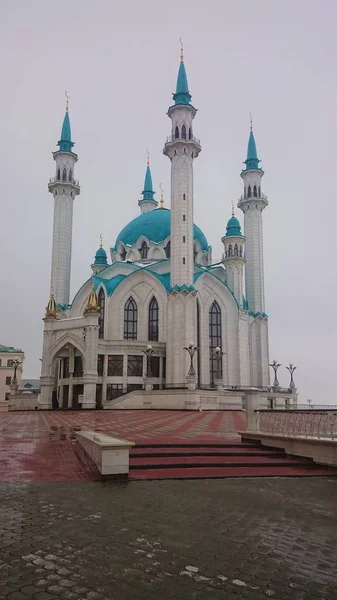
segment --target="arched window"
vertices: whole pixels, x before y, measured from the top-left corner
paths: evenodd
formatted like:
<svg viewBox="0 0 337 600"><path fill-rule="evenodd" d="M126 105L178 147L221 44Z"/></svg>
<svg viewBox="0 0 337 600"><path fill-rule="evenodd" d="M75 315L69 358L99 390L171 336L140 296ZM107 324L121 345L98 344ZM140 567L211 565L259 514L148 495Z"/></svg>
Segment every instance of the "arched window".
<svg viewBox="0 0 337 600"><path fill-rule="evenodd" d="M253 192L253 196L256 197L257 197L257 187L258 186L254 185Z"/></svg>
<svg viewBox="0 0 337 600"><path fill-rule="evenodd" d="M124 309L124 339L133 339L133 340L137 339L137 329L138 311L137 306L133 298L131 296L125 304Z"/></svg>
<svg viewBox="0 0 337 600"><path fill-rule="evenodd" d="M251 197L251 188L252 187L248 186L248 197Z"/></svg>
<svg viewBox="0 0 337 600"><path fill-rule="evenodd" d="M179 137L179 129L176 125L175 132L175 139L178 139Z"/></svg>
<svg viewBox="0 0 337 600"><path fill-rule="evenodd" d="M105 309L105 294L103 288L101 287L98 295L99 317L98 323L99 327L99 338L102 339L104 338L104 331Z"/></svg>
<svg viewBox="0 0 337 600"><path fill-rule="evenodd" d="M235 244L234 249L234 256L238 256L238 246L239 245Z"/></svg>
<svg viewBox="0 0 337 600"><path fill-rule="evenodd" d="M61 176L60 169L58 169L57 174L57 180L61 181L59 180L61 180Z"/></svg>
<svg viewBox="0 0 337 600"><path fill-rule="evenodd" d="M171 254L171 249L170 242L169 240L165 248L165 250L166 258L170 258Z"/></svg>
<svg viewBox="0 0 337 600"><path fill-rule="evenodd" d="M157 301L155 297L153 297L150 303L149 308L149 328L148 337L149 341L158 341L159 325L159 309Z"/></svg>
<svg viewBox="0 0 337 600"><path fill-rule="evenodd" d="M192 133L192 129L193 128L189 127L189 139L191 140L193 137Z"/></svg>
<svg viewBox="0 0 337 600"><path fill-rule="evenodd" d="M186 195L187 194L183 193L183 198L184 202L186 199Z"/></svg>
<svg viewBox="0 0 337 600"><path fill-rule="evenodd" d="M66 169L64 167L62 174L62 181L66 181L67 179Z"/></svg>
<svg viewBox="0 0 337 600"><path fill-rule="evenodd" d="M243 248L244 247L240 246L240 257L244 256L243 255Z"/></svg>
<svg viewBox="0 0 337 600"><path fill-rule="evenodd" d="M184 214L183 216L183 220L185 223L186 219L186 217Z"/></svg>
<svg viewBox="0 0 337 600"><path fill-rule="evenodd" d="M181 135L182 139L186 139L186 127L183 123L181 131Z"/></svg>
<svg viewBox="0 0 337 600"><path fill-rule="evenodd" d="M214 351L218 346L222 350L222 342L221 319L221 311L218 304L215 300L210 308L209 313L209 341L210 363L210 382L213 387L215 380L217 376L217 361L214 355ZM220 372L219 374L222 378L222 360L220 366Z"/></svg>
<svg viewBox="0 0 337 600"><path fill-rule="evenodd" d="M186 260L185 262L185 257L183 257L182 262L185 266Z"/></svg>
<svg viewBox="0 0 337 600"><path fill-rule="evenodd" d="M148 251L149 249L145 241L143 241L143 242L140 249L140 254L142 259L147 259L148 255Z"/></svg>
<svg viewBox="0 0 337 600"><path fill-rule="evenodd" d="M258 197L261 197L261 189L259 185L258 190Z"/></svg>
<svg viewBox="0 0 337 600"><path fill-rule="evenodd" d="M186 243L186 238L187 237L183 236L183 243Z"/></svg>
<svg viewBox="0 0 337 600"><path fill-rule="evenodd" d="M71 181L72 181L72 170L70 169L69 171L68 180Z"/></svg>
<svg viewBox="0 0 337 600"><path fill-rule="evenodd" d="M232 246L230 243L228 250L228 254L229 258L231 256L233 256Z"/></svg>
<svg viewBox="0 0 337 600"><path fill-rule="evenodd" d="M121 261L125 261L126 257L126 250L124 247L120 253Z"/></svg>
<svg viewBox="0 0 337 600"><path fill-rule="evenodd" d="M197 259L198 251L195 245L194 248L194 263L196 264Z"/></svg>

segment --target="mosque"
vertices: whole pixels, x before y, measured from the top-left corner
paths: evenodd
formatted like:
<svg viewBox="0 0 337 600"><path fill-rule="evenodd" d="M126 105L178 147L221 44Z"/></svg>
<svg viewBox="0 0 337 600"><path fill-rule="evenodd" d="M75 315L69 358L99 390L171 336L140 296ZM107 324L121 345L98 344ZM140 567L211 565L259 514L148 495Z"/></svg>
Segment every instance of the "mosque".
<svg viewBox="0 0 337 600"><path fill-rule="evenodd" d="M136 397L140 408L145 397L161 398L163 408L174 408L177 391L209 390L209 394L240 390L252 387L265 388L269 386L268 317L265 311L262 214L269 202L262 191L263 171L260 166L252 125L249 135L247 155L241 175L244 190L236 206L243 212L244 230L233 212L222 238L223 254L221 262L213 263L211 245L193 219L193 163L202 151L193 123L197 112L192 101L182 52L176 87L167 115L171 121L171 132L165 142L163 152L171 162L171 209L155 199L149 162L146 169L143 193L138 203L140 213L119 233L108 254L102 246L96 252L88 279L70 300L73 203L81 188L74 173L78 157L74 152L68 106L64 118L58 150L54 152L55 174L47 186L54 199L53 237L50 299L45 313L41 385L40 408L51 408L55 396L62 408L110 408L127 406L127 398ZM194 362L191 369L191 347Z"/></svg>

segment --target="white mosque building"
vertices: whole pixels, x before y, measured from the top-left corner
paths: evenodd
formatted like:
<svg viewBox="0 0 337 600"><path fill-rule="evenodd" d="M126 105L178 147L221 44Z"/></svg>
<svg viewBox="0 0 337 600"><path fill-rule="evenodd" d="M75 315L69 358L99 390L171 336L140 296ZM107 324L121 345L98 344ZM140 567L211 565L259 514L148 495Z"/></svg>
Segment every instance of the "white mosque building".
<svg viewBox="0 0 337 600"><path fill-rule="evenodd" d="M54 220L50 299L45 313L40 408L51 408L53 398L57 397L61 408L109 408L135 395L157 396L165 390L165 408L174 407L174 392L185 388L222 391L252 387L269 387L268 318L265 309L262 214L269 201L262 191L262 175L252 127L249 136L247 158L242 172L243 190L237 206L243 212L244 230L233 212L223 236L223 260L213 265L211 246L193 218L193 166L202 149L193 124L197 111L191 102L183 56L181 57L175 94L167 113L171 121L171 131L162 150L171 162L171 209L165 208L155 197L149 163L146 169L144 188L139 204L140 214L123 228L110 249L109 259L102 245L97 251L87 280L70 300L73 203L81 188L74 173L78 157L74 152L68 108L64 117L59 148L54 154L55 174L48 187L54 198ZM195 375L188 375L190 363L188 348L192 341L197 348L194 358ZM152 356L148 371L148 354Z"/></svg>

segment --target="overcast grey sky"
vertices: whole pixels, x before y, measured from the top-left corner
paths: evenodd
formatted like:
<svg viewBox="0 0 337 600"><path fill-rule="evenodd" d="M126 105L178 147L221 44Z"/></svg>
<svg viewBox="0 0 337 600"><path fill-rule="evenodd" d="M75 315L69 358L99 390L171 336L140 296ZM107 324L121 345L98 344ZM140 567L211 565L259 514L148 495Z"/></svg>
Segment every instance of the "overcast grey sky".
<svg viewBox="0 0 337 600"><path fill-rule="evenodd" d="M336 245L334 235L337 212L336 154L337 132L337 93L336 70L337 42L337 2L333 0L171 0L167 3L160 0L0 0L1 130L0 158L2 185L0 254L1 258L0 343L22 347L26 355L24 377L40 376L43 316L49 293L52 233L53 200L47 189L48 178L54 176L53 154L60 134L65 105L64 90L69 90L72 131L79 157L75 175L83 189L75 201L73 241L72 293L87 279L101 232L106 249L112 246L120 229L140 212L137 203L143 185L146 147L150 149L153 180L156 190L163 181L166 204L169 200L170 163L161 153L165 139L170 132L170 122L166 115L174 90L179 62L179 36L184 39L186 68L194 105L199 109L195 122L195 135L201 139L202 152L195 164L195 222L204 230L216 258L221 256L221 240L232 206L242 192L241 169L245 156L249 130L249 111L252 110L258 153L264 170L263 191L268 195L269 206L264 212L264 237L267 311L270 316L270 356L285 365L290 361L297 365L296 380L302 402L311 397L315 403L337 403L335 379L337 327ZM288 385L288 373L282 368L279 373L282 385Z"/></svg>

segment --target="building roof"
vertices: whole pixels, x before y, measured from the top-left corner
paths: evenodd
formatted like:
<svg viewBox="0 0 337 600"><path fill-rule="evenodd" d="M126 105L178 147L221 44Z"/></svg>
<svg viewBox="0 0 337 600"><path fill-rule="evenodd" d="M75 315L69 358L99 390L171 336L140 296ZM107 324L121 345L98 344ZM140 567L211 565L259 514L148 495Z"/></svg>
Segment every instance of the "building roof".
<svg viewBox="0 0 337 600"><path fill-rule="evenodd" d="M254 136L253 132L251 129L248 142L247 153L247 158L245 162L246 166L246 170L255 170L259 169L259 164L260 160L258 159L255 139Z"/></svg>
<svg viewBox="0 0 337 600"><path fill-rule="evenodd" d="M191 98L191 94L189 93L188 86L187 76L185 66L183 61L181 61L178 72L177 80L176 91L173 95L173 98L175 102L175 105L186 105L190 104Z"/></svg>
<svg viewBox="0 0 337 600"><path fill-rule="evenodd" d="M0 353L19 353L23 354L23 351L20 349L16 349L16 348L3 345L0 344Z"/></svg>
<svg viewBox="0 0 337 600"><path fill-rule="evenodd" d="M170 209L164 208L159 208L140 215L134 219L121 231L116 240L115 249L119 242L123 242L125 246L131 247L136 243L141 236L145 236L149 241L155 244L159 244L165 241L171 235L171 213ZM198 240L202 250L206 251L209 247L205 236L198 226L194 224L194 239Z"/></svg>
<svg viewBox="0 0 337 600"><path fill-rule="evenodd" d="M229 220L227 224L226 231L226 237L239 236L241 236L241 226L239 220L234 216L232 216Z"/></svg>
<svg viewBox="0 0 337 600"><path fill-rule="evenodd" d="M108 264L107 260L107 256L106 252L103 247L101 247L96 251L94 263L96 265L106 265Z"/></svg>
<svg viewBox="0 0 337 600"><path fill-rule="evenodd" d="M152 178L151 172L149 164L148 164L146 169L144 185L144 188L142 192L143 199L140 201L152 201L156 202L154 199L154 195L155 193L153 189Z"/></svg>
<svg viewBox="0 0 337 600"><path fill-rule="evenodd" d="M60 141L58 142L59 150L62 152L71 152L74 144L71 139L71 131L70 120L68 111L66 111L63 122Z"/></svg>
<svg viewBox="0 0 337 600"><path fill-rule="evenodd" d="M21 380L20 389L24 388L29 389L40 389L40 379L23 379Z"/></svg>

